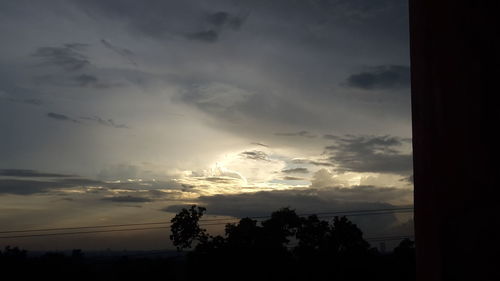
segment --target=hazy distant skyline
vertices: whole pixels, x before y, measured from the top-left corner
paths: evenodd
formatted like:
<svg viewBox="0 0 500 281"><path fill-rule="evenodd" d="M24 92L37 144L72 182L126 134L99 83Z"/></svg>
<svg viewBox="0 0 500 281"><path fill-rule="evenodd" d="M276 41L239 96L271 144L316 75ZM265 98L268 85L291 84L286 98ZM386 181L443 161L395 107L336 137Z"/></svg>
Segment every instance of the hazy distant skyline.
<svg viewBox="0 0 500 281"><path fill-rule="evenodd" d="M287 205L304 212L382 207L413 204L408 24L407 1L387 0L155 1L109 0L0 1L0 33L3 38L0 51L0 230L11 229L128 223L167 220L183 205L196 203L207 206L209 213L226 216L259 215ZM149 233L113 234L79 238L73 237L0 241L0 246L15 243L32 249L59 248L168 248L167 234L158 231ZM393 228L406 220L389 217L374 220L384 229Z"/></svg>

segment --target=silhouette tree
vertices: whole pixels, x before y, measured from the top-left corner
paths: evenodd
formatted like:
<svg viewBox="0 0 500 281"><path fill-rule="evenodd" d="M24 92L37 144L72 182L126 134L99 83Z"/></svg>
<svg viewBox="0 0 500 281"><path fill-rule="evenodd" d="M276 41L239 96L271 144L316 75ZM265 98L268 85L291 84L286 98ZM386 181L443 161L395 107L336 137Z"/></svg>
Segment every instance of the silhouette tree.
<svg viewBox="0 0 500 281"><path fill-rule="evenodd" d="M226 239L228 246L234 248L243 249L254 248L259 247L259 245L262 241L263 233L262 228L257 225L257 221L249 218L242 218L238 224L227 224L225 229Z"/></svg>
<svg viewBox="0 0 500 281"><path fill-rule="evenodd" d="M19 247L16 247L6 246L3 251L4 252L0 251L0 257L4 258L5 259L17 261L26 259L27 255L27 251L23 249L19 249Z"/></svg>
<svg viewBox="0 0 500 281"><path fill-rule="evenodd" d="M306 218L301 218L301 222L296 234L296 238L298 239L298 244L294 251L299 257L310 258L314 255L327 249L330 232L330 227L328 222L320 220L316 215L312 215Z"/></svg>
<svg viewBox="0 0 500 281"><path fill-rule="evenodd" d="M206 208L194 206L189 209L184 209L172 219L172 240L179 249L189 248L196 241L196 248L187 254L187 276L189 280L211 279L226 280L237 278L241 280L321 280L325 279L340 280L414 280L414 249L412 240L405 240L395 249L394 254L381 255L364 240L362 231L353 223L345 217L334 217L331 223L320 219L315 214L302 219L290 208L282 208L272 213L270 218L261 222L248 218L242 218L238 223L226 224L224 236L210 236L198 224ZM225 265L223 272L219 268L221 264ZM297 243L295 247L289 245Z"/></svg>
<svg viewBox="0 0 500 281"><path fill-rule="evenodd" d="M189 210L184 208L171 220L171 233L170 238L179 251L186 248L191 248L193 241L205 242L209 239L205 229L200 228L199 223L200 218L201 218L206 210L206 208L202 207L197 207L196 205L192 205Z"/></svg>
<svg viewBox="0 0 500 281"><path fill-rule="evenodd" d="M271 214L271 218L262 222L262 225L266 243L268 247L277 247L281 248L290 242L289 237L295 236L298 229L300 225L300 219L296 212L288 207L277 210Z"/></svg>
<svg viewBox="0 0 500 281"><path fill-rule="evenodd" d="M340 217L336 216L333 221L333 224L331 230L331 242L329 246L333 247L333 251L338 254L343 255L361 254L367 252L370 246L368 242L363 239L363 234L361 230L344 216Z"/></svg>

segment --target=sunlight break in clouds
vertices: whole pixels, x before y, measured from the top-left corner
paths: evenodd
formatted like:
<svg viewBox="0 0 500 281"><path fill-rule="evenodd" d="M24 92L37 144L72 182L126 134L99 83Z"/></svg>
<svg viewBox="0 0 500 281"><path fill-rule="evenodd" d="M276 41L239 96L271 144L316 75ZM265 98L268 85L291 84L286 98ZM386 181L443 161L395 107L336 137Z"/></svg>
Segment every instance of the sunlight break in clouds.
<svg viewBox="0 0 500 281"><path fill-rule="evenodd" d="M48 1L0 1L0 34L4 35L0 51L0 229L36 227L63 227L102 223L128 223L170 219L177 207L187 204L205 204L222 216L251 214L288 205L309 211L349 208L388 207L412 202L411 133L407 2L398 0L308 1L269 0L263 1L188 0L184 1L86 0ZM58 247L76 248L80 245L105 248L111 246L125 248L157 247L152 241L130 242L137 234L104 234L95 238L50 240ZM27 239L4 242L43 249L45 240ZM147 233L168 247L167 235ZM224 210L224 200L233 200ZM383 221L388 225L398 220Z"/></svg>

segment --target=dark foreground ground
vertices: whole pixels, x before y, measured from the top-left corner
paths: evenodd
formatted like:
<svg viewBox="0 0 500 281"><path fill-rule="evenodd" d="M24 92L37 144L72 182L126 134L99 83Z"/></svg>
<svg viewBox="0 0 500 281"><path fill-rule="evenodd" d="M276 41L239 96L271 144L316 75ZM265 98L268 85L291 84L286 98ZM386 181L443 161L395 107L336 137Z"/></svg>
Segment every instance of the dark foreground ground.
<svg viewBox="0 0 500 281"><path fill-rule="evenodd" d="M215 255L202 254L195 252L176 254L131 254L127 256L95 256L76 250L71 253L47 253L37 256L27 255L27 252L14 248L3 249L0 259L1 280L8 280L190 280L402 280L415 280L414 255L414 248L410 245L404 245L392 253L381 254L374 250L368 255L361 257L345 257L341 260L333 260L326 256L315 255L305 259L298 259L290 252L241 251L237 252L226 252Z"/></svg>

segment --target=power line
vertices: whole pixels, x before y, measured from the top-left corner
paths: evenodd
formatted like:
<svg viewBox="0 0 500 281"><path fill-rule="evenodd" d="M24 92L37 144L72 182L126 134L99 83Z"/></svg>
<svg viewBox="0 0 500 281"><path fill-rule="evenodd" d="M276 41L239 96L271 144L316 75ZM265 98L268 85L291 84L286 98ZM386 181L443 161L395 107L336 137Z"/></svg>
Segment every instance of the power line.
<svg viewBox="0 0 500 281"><path fill-rule="evenodd" d="M389 208L383 209L361 210L345 211L325 212L313 214L299 214L300 217L314 215L325 218L326 217L332 217L338 215L344 214L347 216L355 216L372 215L393 213L397 213L412 212L414 208L410 207L406 207L404 208ZM97 226L82 226L74 227L54 228L34 229L18 230L14 230L0 231L0 234L34 232L36 232L66 230L88 229L97 228L125 227L132 226L136 226L157 225L166 224L170 225L172 222L163 221L161 222L140 223L126 224L96 225ZM242 218L224 218L222 219L203 219L199 222L232 221L238 220ZM270 216L253 216L246 218L255 219L264 219L272 217ZM206 224L209 225L214 225L212 224Z"/></svg>
<svg viewBox="0 0 500 281"><path fill-rule="evenodd" d="M140 228L126 229L102 230L87 231L73 232L60 232L54 233L32 234L24 235L4 236L0 236L0 239L11 238L17 238L36 237L52 236L63 235L68 235L85 234L104 233L109 232L113 232L134 231L145 230L156 229L160 229L169 228L169 226L163 226L161 227Z"/></svg>
<svg viewBox="0 0 500 281"><path fill-rule="evenodd" d="M374 237L370 237L364 238L364 240L374 242L384 241L397 240L402 240L408 238L414 238L414 235L401 235L399 236L388 236Z"/></svg>
<svg viewBox="0 0 500 281"><path fill-rule="evenodd" d="M9 236L4 236L0 237L1 238L16 238L39 237L51 236L64 235L73 235L84 234L105 233L112 232L135 231L149 230L158 229L164 229L169 227L167 225L162 227L137 228L130 229L126 229L104 230L91 231L71 232L56 233L36 234L21 235ZM413 235L403 235L399 236L383 236L367 237L363 240L375 242L380 241L401 240L407 238L413 238ZM215 223L210 225L216 225ZM220 225L221 223L217 223Z"/></svg>
<svg viewBox="0 0 500 281"><path fill-rule="evenodd" d="M167 228L172 224L168 222L154 222L150 223L122 224L111 225L91 226L60 228L37 229L25 230L2 231L1 233L21 233L36 232L60 230L71 230L96 228L124 227L145 225L166 224L166 226L137 228L116 229L69 232L44 233L20 235L0 236L0 239L16 238L39 237L49 236L66 235L88 234L99 233L133 231L157 229L162 229ZM332 217L339 214L345 214L348 216L353 216L374 215L394 213L405 212L412 212L411 208L394 208L392 209L362 210L356 211L325 212L320 214L318 217L323 218ZM207 226L227 224L230 221L238 220L240 218L233 218L231 219L212 219L200 220L200 226ZM257 217L249 217L252 219L257 219L268 218L271 216L261 216ZM297 216L308 216L312 214L301 214ZM204 222L215 222L213 223L202 223Z"/></svg>
<svg viewBox="0 0 500 281"><path fill-rule="evenodd" d="M1 234L12 233L34 232L52 231L63 230L74 230L81 229L102 228L119 227L136 226L147 225L162 224L166 224L170 222L152 222L150 223L145 223L123 224L106 225L92 226L86 226L74 227L56 228L34 229L22 230L18 230L0 231Z"/></svg>

